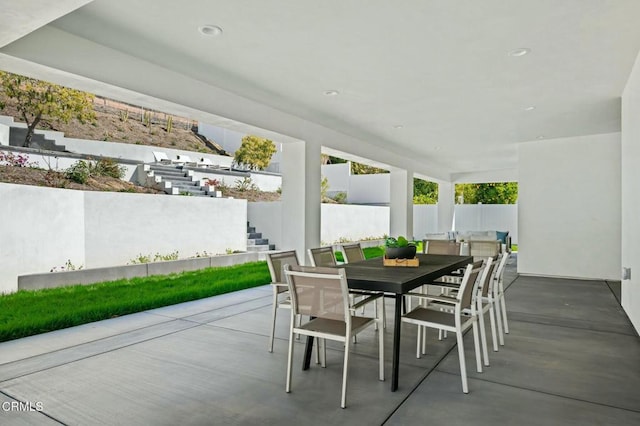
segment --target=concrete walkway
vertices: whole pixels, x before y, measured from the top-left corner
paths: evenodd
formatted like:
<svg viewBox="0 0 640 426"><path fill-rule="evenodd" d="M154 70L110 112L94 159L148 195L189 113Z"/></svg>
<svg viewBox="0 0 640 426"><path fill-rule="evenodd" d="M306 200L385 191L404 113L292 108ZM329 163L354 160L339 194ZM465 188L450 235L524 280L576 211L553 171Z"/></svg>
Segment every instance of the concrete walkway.
<svg viewBox="0 0 640 426"><path fill-rule="evenodd" d="M498 353L490 353L491 365L481 374L475 373L470 333L465 338L470 381L470 394L462 394L454 337L439 342L431 332L427 356L415 359L415 327L403 325L399 391L390 393L390 383L377 381L377 344L372 330L359 335L349 373L348 409L339 409L342 366L342 347L328 343L328 367L300 371L303 345L297 342L292 394L284 393L287 341L288 311L280 311L274 353L266 352L270 315L270 288L263 287L159 309L0 344L0 425L118 425L184 425L275 424L334 425L338 424L521 425L623 425L640 424L640 341L606 282L523 277L516 278L513 260L505 277L510 284L507 296L511 332ZM391 327L386 335L388 377L390 373Z"/></svg>

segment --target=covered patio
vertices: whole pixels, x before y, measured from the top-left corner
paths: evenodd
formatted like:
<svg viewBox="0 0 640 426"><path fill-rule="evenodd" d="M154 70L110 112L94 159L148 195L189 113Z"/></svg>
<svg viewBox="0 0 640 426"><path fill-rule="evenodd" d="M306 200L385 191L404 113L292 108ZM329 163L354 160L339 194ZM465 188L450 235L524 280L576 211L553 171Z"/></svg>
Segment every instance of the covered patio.
<svg viewBox="0 0 640 426"><path fill-rule="evenodd" d="M271 289L263 287L108 320L0 344L0 375L2 408L16 401L31 402L34 412L1 411L2 425L87 424L169 425L176 424L391 424L516 424L635 424L640 422L640 379L638 338L620 306L617 295L619 283L516 276L515 258L505 272L506 292L511 331L498 353L490 352L491 365L480 375L470 368L470 394L461 391L454 337L439 342L435 333L429 335L428 354L421 359L414 358L416 328L404 325L401 358L399 391L391 393L388 381L377 381L377 348L373 330L361 333L355 346L349 374L348 409L339 408L343 348L329 344L327 369L314 365L304 373L300 369L304 344L297 343L292 394L284 393L288 313L279 316L274 353L267 352ZM470 332L465 338L467 357L471 365L473 348ZM388 325L385 339L389 351L392 334ZM385 367L390 371L390 356Z"/></svg>
<svg viewBox="0 0 640 426"><path fill-rule="evenodd" d="M476 2L378 1L276 2L193 1L189 8L172 1L90 0L35 1L5 3L0 31L0 69L45 80L282 142L282 214L275 225L283 230L278 249L296 249L302 259L306 249L320 246L320 153L333 154L390 170L390 234L413 236L412 184L414 176L439 182L438 231L451 231L455 183L518 181L518 257L510 265L507 296L512 331L483 374L470 371L470 394L462 394L453 339L439 341L431 334L426 358L414 358L415 328L403 326L399 390L393 394L376 376L376 349L371 332L360 335L351 364L348 409L339 409L342 348L330 345L327 369L294 370L292 394L284 393L287 318L280 316L274 354L266 352L271 290L267 287L188 303L0 344L0 424L423 424L640 424L640 285L640 167L640 62L640 3L635 0L518 1L518 7L506 8L503 0ZM34 411L3 410L16 401L33 404ZM300 365L302 344L297 345L296 365Z"/></svg>

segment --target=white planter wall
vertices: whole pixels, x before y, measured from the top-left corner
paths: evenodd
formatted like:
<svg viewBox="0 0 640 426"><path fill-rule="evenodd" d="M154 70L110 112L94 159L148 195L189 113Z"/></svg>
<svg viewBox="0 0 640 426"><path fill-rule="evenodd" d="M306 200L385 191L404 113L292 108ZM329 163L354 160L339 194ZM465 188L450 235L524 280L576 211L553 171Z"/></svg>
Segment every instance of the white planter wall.
<svg viewBox="0 0 640 426"><path fill-rule="evenodd" d="M345 238L352 241L373 237L380 237L389 233L389 208L382 206L365 206L353 205L321 204L321 241L325 244L329 244L339 240L341 238Z"/></svg>
<svg viewBox="0 0 640 426"><path fill-rule="evenodd" d="M3 226L0 248L0 292L11 292L17 290L17 275L47 272L54 267L59 269L69 260L77 267L90 268L125 264L140 255L168 254L177 250L181 257L189 257L205 251L210 254L225 253L227 249L246 250L247 200L220 199L125 193L89 192L0 183L0 222Z"/></svg>
<svg viewBox="0 0 640 426"><path fill-rule="evenodd" d="M621 267L621 173L620 158L621 152L620 133L559 139L522 144L519 149L519 207L518 211L519 241L518 272L528 274L583 278L619 280Z"/></svg>

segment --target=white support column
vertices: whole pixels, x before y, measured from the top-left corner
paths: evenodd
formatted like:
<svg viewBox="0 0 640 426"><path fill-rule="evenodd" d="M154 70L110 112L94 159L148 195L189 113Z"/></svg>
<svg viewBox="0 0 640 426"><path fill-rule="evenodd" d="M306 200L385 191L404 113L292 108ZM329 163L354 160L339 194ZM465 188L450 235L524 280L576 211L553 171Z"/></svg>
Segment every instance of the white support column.
<svg viewBox="0 0 640 426"><path fill-rule="evenodd" d="M321 172L321 145L316 142L302 142L288 143L284 144L282 150L282 162L281 166L282 176L282 249L286 250L295 249L302 264L308 264L306 249L320 246L321 208L320 192Z"/></svg>
<svg viewBox="0 0 640 426"><path fill-rule="evenodd" d="M390 235L395 237L402 235L409 239L413 239L413 173L407 170L393 168L390 174Z"/></svg>
<svg viewBox="0 0 640 426"><path fill-rule="evenodd" d="M455 207L455 184L448 182L438 182L439 185L438 190L438 202L437 206L438 222L438 232L444 232L451 231L452 229Z"/></svg>

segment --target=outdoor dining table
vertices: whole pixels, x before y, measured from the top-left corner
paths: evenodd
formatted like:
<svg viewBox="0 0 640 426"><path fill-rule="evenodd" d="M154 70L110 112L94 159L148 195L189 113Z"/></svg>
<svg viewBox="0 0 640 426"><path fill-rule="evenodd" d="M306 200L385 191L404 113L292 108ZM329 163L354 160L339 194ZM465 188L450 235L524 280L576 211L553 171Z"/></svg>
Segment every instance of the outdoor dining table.
<svg viewBox="0 0 640 426"><path fill-rule="evenodd" d="M375 258L337 266L345 269L349 288L353 290L384 292L387 296L395 298L393 349L391 391L396 391L398 387L399 361L401 329L402 301L403 295L420 286L431 282L458 269L463 268L469 263L473 261L473 257L469 256L422 254L415 255L419 260L419 267L406 267L384 266L382 258ZM313 338L308 338L303 366L303 370L309 369L313 342Z"/></svg>

